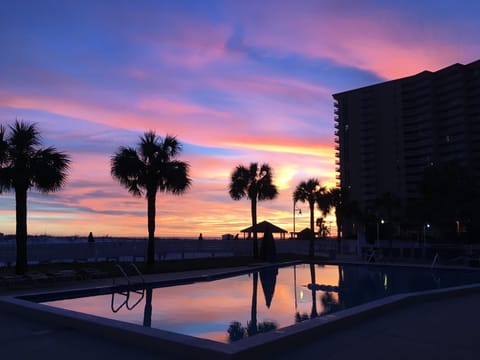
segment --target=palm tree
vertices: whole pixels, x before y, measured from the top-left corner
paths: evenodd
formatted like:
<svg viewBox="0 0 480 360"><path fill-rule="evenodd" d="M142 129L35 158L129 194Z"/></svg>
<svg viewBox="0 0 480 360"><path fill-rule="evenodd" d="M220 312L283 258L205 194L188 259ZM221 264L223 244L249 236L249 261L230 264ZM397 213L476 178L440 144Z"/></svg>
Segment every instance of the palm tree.
<svg viewBox="0 0 480 360"><path fill-rule="evenodd" d="M16 121L13 125L9 127L10 132L7 136L5 127L0 126L0 192L13 190L15 194L16 210L16 245L17 249L16 264L16 274L24 274L27 269L27 190L34 188L43 193L55 192L62 188L65 183L70 163L69 155L58 151L53 147L42 148L40 134L36 124L28 124L22 121Z"/></svg>
<svg viewBox="0 0 480 360"><path fill-rule="evenodd" d="M330 233L330 231L326 224L325 218L321 217L316 219L316 225L319 229L319 236L323 239L325 239Z"/></svg>
<svg viewBox="0 0 480 360"><path fill-rule="evenodd" d="M298 184L293 194L294 202L300 201L304 203L308 201L310 213L310 229L315 233L314 222L314 209L315 203L319 195L325 192L325 187L321 187L319 180L315 178L312 178L299 184ZM312 258L314 255L314 239L311 237L309 247L309 254Z"/></svg>
<svg viewBox="0 0 480 360"><path fill-rule="evenodd" d="M245 197L251 200L251 210L252 226L257 225L257 201L272 200L278 196L278 191L276 187L273 183L273 174L272 170L268 164L264 164L259 168L257 163L251 163L249 168L241 165L237 166L231 175L231 180L229 188L229 194L233 200L239 200ZM254 258L258 258L258 248L257 233L254 231L253 244L253 254Z"/></svg>
<svg viewBox="0 0 480 360"><path fill-rule="evenodd" d="M147 202L148 232L147 266L151 268L154 263L154 243L156 207L156 196L158 191L165 193L169 192L175 195L181 195L191 186L191 180L188 175L189 169L189 164L174 159L181 151L182 147L175 137L168 135L164 138L159 137L152 131L148 131L140 139L137 149L129 147L120 147L111 159L111 174L121 185L125 186L132 195L137 196L145 195Z"/></svg>
<svg viewBox="0 0 480 360"><path fill-rule="evenodd" d="M323 209L330 211L330 208L335 208L335 212L337 232L337 239L340 240L342 232L342 218L344 210L343 197L343 191L339 188L333 188L327 191L327 206Z"/></svg>

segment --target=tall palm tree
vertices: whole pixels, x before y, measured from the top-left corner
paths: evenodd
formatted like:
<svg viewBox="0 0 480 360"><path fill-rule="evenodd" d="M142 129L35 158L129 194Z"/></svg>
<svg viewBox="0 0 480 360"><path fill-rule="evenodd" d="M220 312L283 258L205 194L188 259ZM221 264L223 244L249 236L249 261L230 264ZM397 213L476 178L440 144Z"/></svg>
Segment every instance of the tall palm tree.
<svg viewBox="0 0 480 360"><path fill-rule="evenodd" d="M315 178L311 178L310 180L304 181L297 185L293 195L294 202L299 201L303 203L307 202L309 206L310 216L310 229L315 233L314 220L314 209L315 203L319 195L325 192L325 187L320 186L319 180ZM312 258L314 255L314 239L311 237L309 247L309 254Z"/></svg>
<svg viewBox="0 0 480 360"><path fill-rule="evenodd" d="M233 200L239 200L245 197L251 200L251 212L252 226L257 225L257 201L272 200L278 196L278 191L276 187L273 183L273 172L268 164L264 164L259 168L257 163L251 163L249 168L242 165L237 166L231 175L231 179L229 189L229 194ZM258 258L258 246L257 233L254 231L253 244L253 254L254 258Z"/></svg>
<svg viewBox="0 0 480 360"><path fill-rule="evenodd" d="M65 183L70 163L69 155L58 151L53 147L42 148L40 134L36 124L29 124L22 121L16 121L13 125L9 127L9 135L3 126L0 127L0 192L13 190L15 194L16 210L16 245L17 249L16 262L16 274L23 274L27 269L27 190L34 188L43 193L55 192L62 188Z"/></svg>
<svg viewBox="0 0 480 360"><path fill-rule="evenodd" d="M174 136L166 135L163 139L157 136L154 131L148 131L141 137L137 148L125 147L120 147L111 159L111 175L117 180L134 196L140 196L145 195L147 202L148 232L147 266L151 268L154 263L155 252L154 247L155 232L156 198L157 192L171 193L175 195L181 195L191 186L191 180L188 175L189 169L189 164L175 159L182 149L182 145Z"/></svg>

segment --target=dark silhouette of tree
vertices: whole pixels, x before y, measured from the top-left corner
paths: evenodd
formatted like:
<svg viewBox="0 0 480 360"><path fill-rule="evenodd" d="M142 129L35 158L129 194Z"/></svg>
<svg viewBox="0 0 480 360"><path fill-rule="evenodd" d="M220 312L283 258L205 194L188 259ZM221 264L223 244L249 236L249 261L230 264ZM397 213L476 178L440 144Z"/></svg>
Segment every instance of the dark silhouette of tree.
<svg viewBox="0 0 480 360"><path fill-rule="evenodd" d="M155 233L156 199L157 192L169 193L180 195L186 192L192 183L189 177L189 164L175 159L182 150L181 143L173 136L168 135L162 139L152 131L148 131L141 137L137 148L125 147L120 147L111 159L111 175L116 179L134 196L140 196L145 195L147 202L148 232L147 267L153 268L155 252L154 247Z"/></svg>
<svg viewBox="0 0 480 360"><path fill-rule="evenodd" d="M461 166L456 162L448 162L433 165L426 168L419 186L419 191L422 199L420 206L423 223L427 222L433 224L439 235L444 237L444 240L450 240L459 236L459 226L465 225L475 220L478 220L478 201L479 197L478 188L479 184L476 182L471 170Z"/></svg>
<svg viewBox="0 0 480 360"><path fill-rule="evenodd" d="M319 236L323 239L325 239L330 233L330 231L326 224L325 219L322 217L316 219L316 225L319 229Z"/></svg>
<svg viewBox="0 0 480 360"><path fill-rule="evenodd" d="M264 164L259 168L257 163L251 163L249 168L241 165L237 166L231 175L229 190L230 197L234 200L239 200L245 197L251 201L251 210L252 226L257 225L257 202L259 201L275 199L278 195L278 191L276 187L273 183L273 174L272 170L268 164ZM258 259L258 244L257 233L254 231L253 242L253 257Z"/></svg>
<svg viewBox="0 0 480 360"><path fill-rule="evenodd" d="M227 331L228 333L230 343L231 342L237 341L244 338L246 335L246 331L245 329L239 321L232 321Z"/></svg>
<svg viewBox="0 0 480 360"><path fill-rule="evenodd" d="M338 188L332 188L322 193L317 196L317 203L319 208L326 216L334 207L336 221L337 233L337 248L340 253L341 248L342 228L343 218L345 211L346 206L344 202L345 198L345 192Z"/></svg>
<svg viewBox="0 0 480 360"><path fill-rule="evenodd" d="M41 137L36 124L29 124L22 121L16 121L9 129L8 135L4 126L0 126L0 192L13 190L15 194L16 210L16 245L17 249L16 262L16 274L24 274L27 268L27 191L33 187L44 194L60 190L65 184L70 163L70 159L65 153L57 151L54 147L41 148Z"/></svg>
<svg viewBox="0 0 480 360"><path fill-rule="evenodd" d="M324 315L337 312L343 309L342 307L334 297L332 292L324 292L321 297L321 301L323 309L321 315Z"/></svg>
<svg viewBox="0 0 480 360"><path fill-rule="evenodd" d="M304 181L297 185L293 195L294 202L299 201L303 203L307 202L309 204L310 218L310 229L315 233L314 220L314 207L316 202L319 195L325 192L325 187L320 186L319 180L315 178L311 178L310 180ZM309 256L314 257L314 237L311 237L309 245Z"/></svg>
<svg viewBox="0 0 480 360"><path fill-rule="evenodd" d="M3 165L7 162L8 156L8 143L6 137L6 131L5 127L1 124L0 125L0 166L5 166Z"/></svg>
<svg viewBox="0 0 480 360"><path fill-rule="evenodd" d="M337 230L337 239L341 239L342 229L342 214L343 210L342 196L342 192L340 188L332 188L327 191L325 195L325 200L319 199L318 201L319 207L321 207L324 212L329 213L333 207L335 209L335 213Z"/></svg>

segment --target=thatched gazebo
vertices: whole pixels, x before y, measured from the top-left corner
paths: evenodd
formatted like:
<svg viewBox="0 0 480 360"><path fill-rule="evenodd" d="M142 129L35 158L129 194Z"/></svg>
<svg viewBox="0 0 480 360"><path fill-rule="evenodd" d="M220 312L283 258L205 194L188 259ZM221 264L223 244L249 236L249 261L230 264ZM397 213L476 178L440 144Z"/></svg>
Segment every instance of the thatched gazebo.
<svg viewBox="0 0 480 360"><path fill-rule="evenodd" d="M245 239L247 232L249 237L250 237L251 233L265 233L266 229L269 228L272 233L280 233L280 237L281 239L285 239L285 234L289 232L267 221L263 221L253 226L251 226L240 231L240 232L244 233L244 237Z"/></svg>

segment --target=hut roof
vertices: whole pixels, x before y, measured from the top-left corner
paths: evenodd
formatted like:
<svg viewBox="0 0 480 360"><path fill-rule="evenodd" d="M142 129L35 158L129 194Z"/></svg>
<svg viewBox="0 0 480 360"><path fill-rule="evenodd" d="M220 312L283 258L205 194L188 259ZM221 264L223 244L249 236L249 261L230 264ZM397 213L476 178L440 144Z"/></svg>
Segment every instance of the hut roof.
<svg viewBox="0 0 480 360"><path fill-rule="evenodd" d="M263 221L253 226L251 226L240 231L243 233L250 233L254 232L263 233L266 231L267 226L269 226L272 233L287 233L287 231L267 221Z"/></svg>

